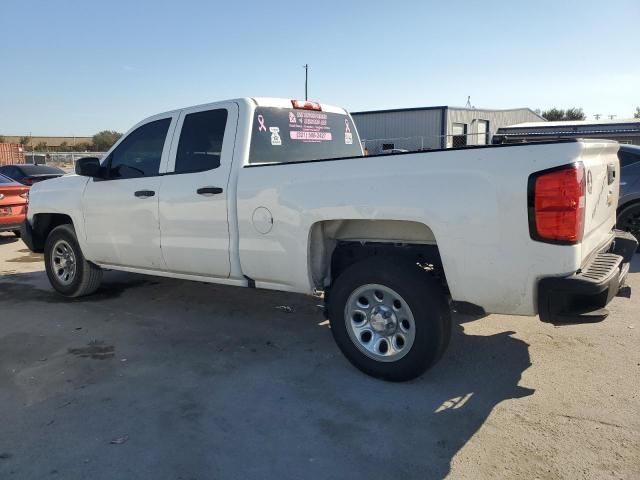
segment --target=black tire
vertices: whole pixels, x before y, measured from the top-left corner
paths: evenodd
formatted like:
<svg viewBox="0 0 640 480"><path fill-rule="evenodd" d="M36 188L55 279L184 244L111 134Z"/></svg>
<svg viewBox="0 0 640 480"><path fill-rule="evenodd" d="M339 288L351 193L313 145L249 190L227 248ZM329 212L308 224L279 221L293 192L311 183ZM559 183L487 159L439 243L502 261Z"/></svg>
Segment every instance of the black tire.
<svg viewBox="0 0 640 480"><path fill-rule="evenodd" d="M640 203L635 203L622 208L617 217L617 223L616 225L618 229L629 232L634 235L640 243Z"/></svg>
<svg viewBox="0 0 640 480"><path fill-rule="evenodd" d="M11 233L13 233L15 237L20 238L21 236L21 234L20 230L15 230Z"/></svg>
<svg viewBox="0 0 640 480"><path fill-rule="evenodd" d="M60 225L52 230L46 239L44 257L47 275L52 286L57 292L67 297L72 298L89 295L94 292L99 288L102 277L102 269L85 259L77 241L75 231L72 225ZM64 283L59 277L54 270L54 264L52 258L54 255L53 249L61 243L69 246L75 259L75 273L69 277L69 283Z"/></svg>
<svg viewBox="0 0 640 480"><path fill-rule="evenodd" d="M348 267L337 279L331 288L328 300L328 309L332 334L341 351L354 366L368 375L390 381L406 381L418 377L439 360L448 346L451 333L451 315L447 300L440 282L430 274L419 269L416 265L401 258L389 257L371 257ZM413 343L403 356L394 361L381 361L373 358L362 350L350 336L346 308L350 297L357 289L374 284L381 285L396 292L406 304L412 313L415 326Z"/></svg>

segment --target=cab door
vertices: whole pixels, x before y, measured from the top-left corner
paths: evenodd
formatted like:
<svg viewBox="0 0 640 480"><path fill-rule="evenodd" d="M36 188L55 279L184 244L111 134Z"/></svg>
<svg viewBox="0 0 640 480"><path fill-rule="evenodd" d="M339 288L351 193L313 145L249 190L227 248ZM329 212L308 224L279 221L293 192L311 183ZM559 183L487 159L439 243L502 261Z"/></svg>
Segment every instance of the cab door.
<svg viewBox="0 0 640 480"><path fill-rule="evenodd" d="M101 176L88 181L83 196L83 208L86 236L86 256L97 263L163 271L165 266L160 247L158 205L161 175L166 168L171 136L179 115L169 115L157 117L136 127L122 139L101 163Z"/></svg>
<svg viewBox="0 0 640 480"><path fill-rule="evenodd" d="M222 103L185 109L181 112L171 150L167 174L163 178L159 200L161 249L168 271L202 276L226 278L230 275L228 207L229 196L228 187L233 158L234 145L238 116L238 106L234 103Z"/></svg>

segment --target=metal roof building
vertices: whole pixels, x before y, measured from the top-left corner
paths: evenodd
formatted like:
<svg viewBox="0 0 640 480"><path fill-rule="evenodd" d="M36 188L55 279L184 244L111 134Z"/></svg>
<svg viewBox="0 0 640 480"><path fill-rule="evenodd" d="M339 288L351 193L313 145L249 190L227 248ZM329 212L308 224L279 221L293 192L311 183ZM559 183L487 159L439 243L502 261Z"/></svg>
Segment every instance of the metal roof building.
<svg viewBox="0 0 640 480"><path fill-rule="evenodd" d="M494 143L514 143L532 141L552 140L562 138L599 138L616 140L621 143L640 145L640 119L615 119L615 120L539 122L521 123L500 128L494 138Z"/></svg>
<svg viewBox="0 0 640 480"><path fill-rule="evenodd" d="M501 110L477 108L467 108L444 106L409 108L355 112L351 113L364 145L371 154L380 153L384 150L401 149L412 151L490 144L493 136L499 128L516 123L545 121L544 119L530 109L524 108Z"/></svg>

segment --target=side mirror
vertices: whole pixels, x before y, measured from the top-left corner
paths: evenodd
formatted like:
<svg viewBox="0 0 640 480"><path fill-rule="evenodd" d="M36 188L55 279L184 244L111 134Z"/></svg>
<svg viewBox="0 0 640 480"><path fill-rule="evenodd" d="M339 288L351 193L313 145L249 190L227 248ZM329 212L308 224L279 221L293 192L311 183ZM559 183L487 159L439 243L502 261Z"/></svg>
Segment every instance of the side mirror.
<svg viewBox="0 0 640 480"><path fill-rule="evenodd" d="M75 173L82 176L93 177L100 177L100 159L96 157L83 157L85 158L78 159L75 164Z"/></svg>

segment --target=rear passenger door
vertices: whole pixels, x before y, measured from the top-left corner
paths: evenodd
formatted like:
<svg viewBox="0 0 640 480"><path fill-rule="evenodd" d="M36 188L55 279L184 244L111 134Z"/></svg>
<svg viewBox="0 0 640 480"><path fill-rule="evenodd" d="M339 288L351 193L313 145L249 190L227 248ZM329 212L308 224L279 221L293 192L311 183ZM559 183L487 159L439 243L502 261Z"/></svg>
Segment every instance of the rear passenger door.
<svg viewBox="0 0 640 480"><path fill-rule="evenodd" d="M214 106L198 107L183 110L180 115L170 154L169 165L160 190L159 206L162 255L169 271L202 276L226 278L230 275L229 234L227 207L229 197L228 186L231 169L238 116L238 106L234 103L221 103Z"/></svg>

